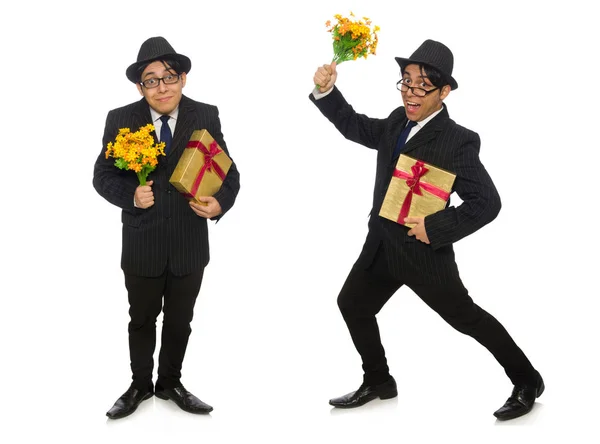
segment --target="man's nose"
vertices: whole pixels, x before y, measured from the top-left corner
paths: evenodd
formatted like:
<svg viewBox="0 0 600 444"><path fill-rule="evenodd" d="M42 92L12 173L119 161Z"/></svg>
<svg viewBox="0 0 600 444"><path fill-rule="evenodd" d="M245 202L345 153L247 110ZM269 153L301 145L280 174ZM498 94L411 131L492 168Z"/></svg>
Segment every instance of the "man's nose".
<svg viewBox="0 0 600 444"><path fill-rule="evenodd" d="M167 85L165 84L164 79L159 79L159 82L158 87L159 91L166 91L167 89Z"/></svg>

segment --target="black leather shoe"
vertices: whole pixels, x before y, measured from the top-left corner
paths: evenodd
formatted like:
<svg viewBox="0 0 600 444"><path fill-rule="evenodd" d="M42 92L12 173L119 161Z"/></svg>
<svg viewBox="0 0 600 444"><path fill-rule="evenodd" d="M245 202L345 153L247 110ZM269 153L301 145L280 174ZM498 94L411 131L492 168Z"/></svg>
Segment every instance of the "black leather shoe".
<svg viewBox="0 0 600 444"><path fill-rule="evenodd" d="M494 413L495 417L500 420L510 420L525 415L531 411L535 402L536 398L540 397L544 391L545 387L542 377L538 374L538 381L536 386L528 385L516 386L514 387L511 395L503 406Z"/></svg>
<svg viewBox="0 0 600 444"><path fill-rule="evenodd" d="M151 389L144 390L140 390L131 386L115 403L111 409L105 414L111 419L117 419L125 417L133 413L144 400L149 399L153 394Z"/></svg>
<svg viewBox="0 0 600 444"><path fill-rule="evenodd" d="M396 382L392 376L388 381L378 385L367 385L363 383L358 390L338 398L330 399L329 404L335 407L342 408L352 408L361 406L377 398L384 399L388 399L396 397L398 394Z"/></svg>
<svg viewBox="0 0 600 444"><path fill-rule="evenodd" d="M203 402L184 388L182 384L180 386L170 389L156 388L155 395L159 398L165 400L172 400L183 410L190 413L194 413L198 414L203 413L208 413L212 411L213 407Z"/></svg>

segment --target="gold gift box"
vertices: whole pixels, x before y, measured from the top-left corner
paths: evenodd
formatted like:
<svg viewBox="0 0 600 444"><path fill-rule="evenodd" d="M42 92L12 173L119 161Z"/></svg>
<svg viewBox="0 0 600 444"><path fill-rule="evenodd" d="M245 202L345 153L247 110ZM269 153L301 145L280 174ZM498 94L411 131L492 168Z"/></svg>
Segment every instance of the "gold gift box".
<svg viewBox="0 0 600 444"><path fill-rule="evenodd" d="M206 129L194 131L169 180L176 189L187 198L202 205L207 205L197 200L198 196L212 196L219 190L232 162L228 156L221 148Z"/></svg>
<svg viewBox="0 0 600 444"><path fill-rule="evenodd" d="M401 213L403 208L409 212L403 217L424 217L444 209L452 189L456 175L408 156L400 154L394 174L391 180L381 208L379 214L380 216L411 228L416 225L404 223ZM410 199L410 206L404 205L409 203L406 198ZM421 195L417 194L417 189L421 191ZM417 175L418 181L414 180ZM416 187L414 182L419 183ZM409 187L410 183L414 188Z"/></svg>

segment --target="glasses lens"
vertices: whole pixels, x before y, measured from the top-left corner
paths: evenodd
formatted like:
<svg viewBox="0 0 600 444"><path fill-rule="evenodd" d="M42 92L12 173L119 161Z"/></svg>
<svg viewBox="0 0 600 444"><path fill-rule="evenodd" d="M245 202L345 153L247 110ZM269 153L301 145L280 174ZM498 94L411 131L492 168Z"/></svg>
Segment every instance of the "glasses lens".
<svg viewBox="0 0 600 444"><path fill-rule="evenodd" d="M173 75L169 74L163 78L163 82L166 84L173 84L177 82L179 77L178 75Z"/></svg>
<svg viewBox="0 0 600 444"><path fill-rule="evenodd" d="M142 82L145 88L153 88L158 86L159 80L156 78L151 78Z"/></svg>

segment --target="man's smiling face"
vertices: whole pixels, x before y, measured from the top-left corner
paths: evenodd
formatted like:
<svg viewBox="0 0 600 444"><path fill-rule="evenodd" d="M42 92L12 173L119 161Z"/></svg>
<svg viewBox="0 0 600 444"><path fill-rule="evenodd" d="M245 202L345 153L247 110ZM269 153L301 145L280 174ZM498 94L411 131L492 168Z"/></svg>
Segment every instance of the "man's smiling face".
<svg viewBox="0 0 600 444"><path fill-rule="evenodd" d="M427 91L435 90L423 97L416 96L411 89L401 92L402 98L408 119L417 122L424 120L433 113L442 108L442 103L449 93L451 89L448 84L439 89L434 86L427 77L426 73L416 64L411 64L406 66L403 72L403 83L409 87L420 88Z"/></svg>
<svg viewBox="0 0 600 444"><path fill-rule="evenodd" d="M158 86L153 88L146 88L138 83L137 87L141 95L145 97L150 106L156 111L161 114L168 114L177 108L182 97L182 90L186 82L186 73L182 73L178 78L177 82L173 84L166 84L161 80L158 81ZM167 76L177 75L178 74L167 65L161 61L156 61L149 64L144 70L141 76L141 82L151 79L161 79Z"/></svg>

